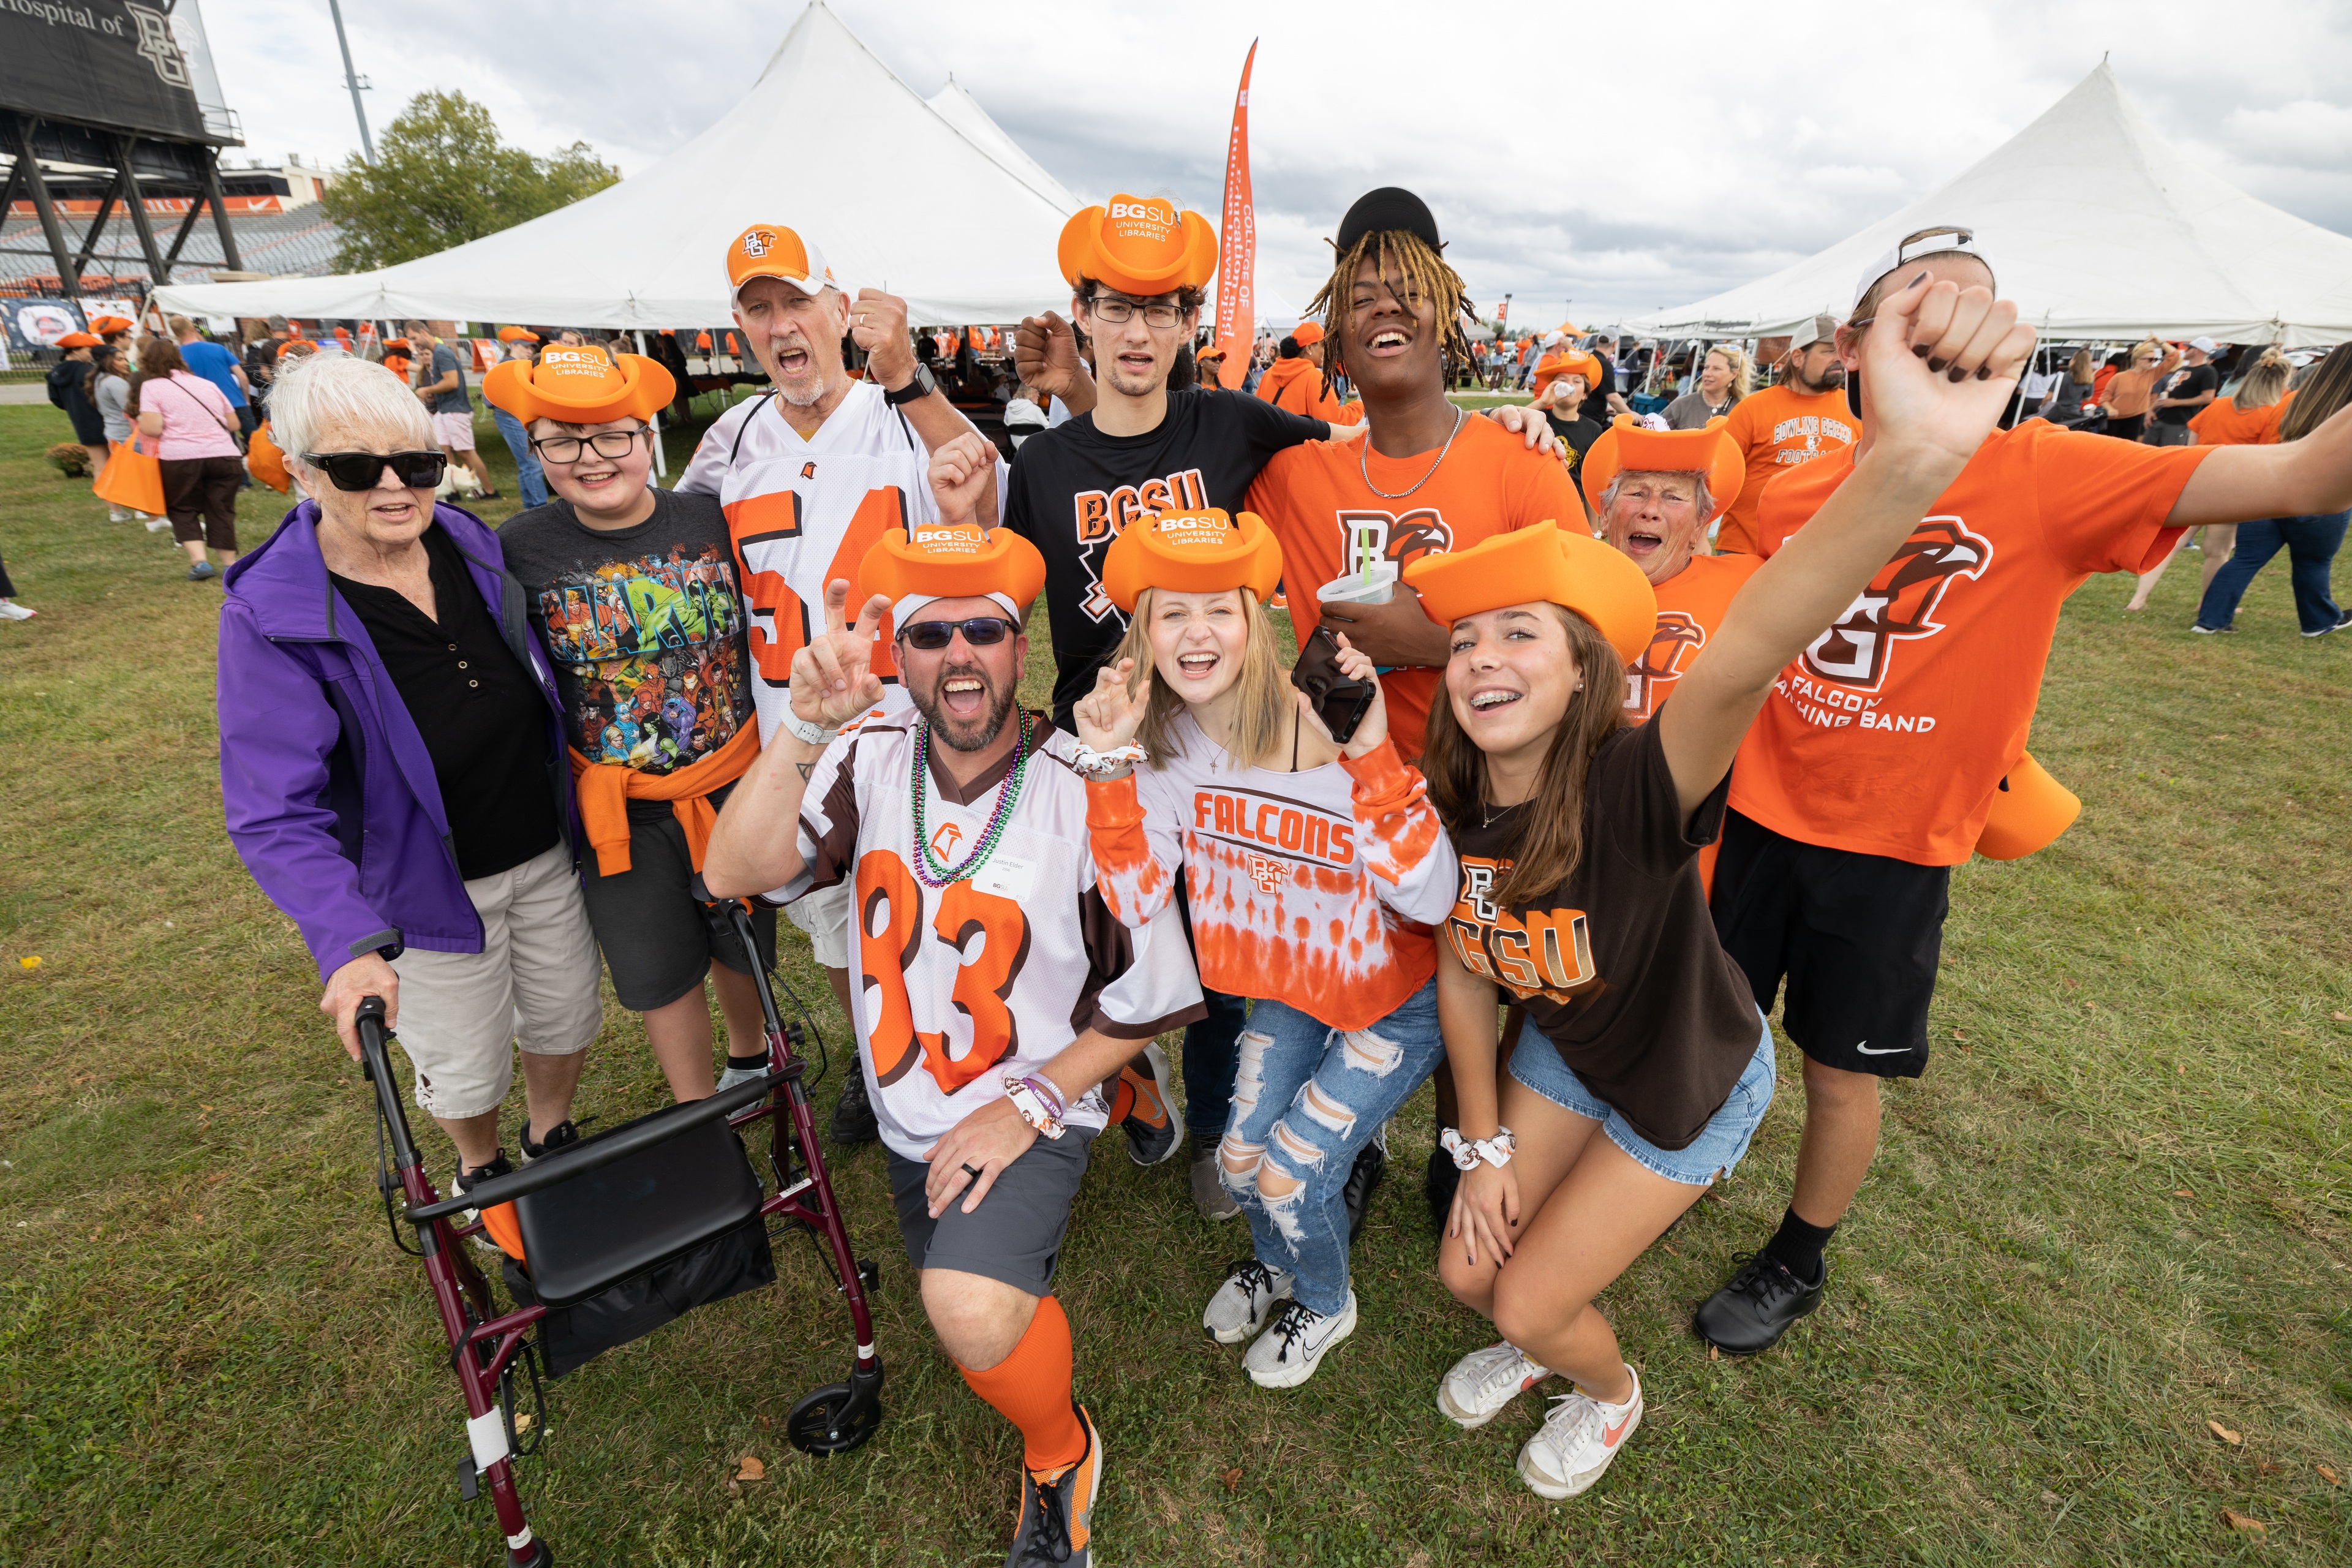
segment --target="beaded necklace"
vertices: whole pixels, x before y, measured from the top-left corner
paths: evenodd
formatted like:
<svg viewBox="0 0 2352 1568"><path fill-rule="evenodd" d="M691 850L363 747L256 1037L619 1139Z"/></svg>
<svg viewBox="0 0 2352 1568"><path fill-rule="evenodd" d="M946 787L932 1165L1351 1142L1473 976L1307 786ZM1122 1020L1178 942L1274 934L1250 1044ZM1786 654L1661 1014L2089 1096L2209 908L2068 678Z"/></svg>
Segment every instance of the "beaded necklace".
<svg viewBox="0 0 2352 1568"><path fill-rule="evenodd" d="M961 864L950 867L932 851L925 822L926 786L929 769L930 721L924 720L917 725L910 784L914 835L919 849L916 877L925 886L935 889L969 878L980 870L1001 838L1020 795L1032 740L1030 716L1025 710L1020 711L1019 737L1011 773L999 785L997 801L989 821L973 851Z"/></svg>

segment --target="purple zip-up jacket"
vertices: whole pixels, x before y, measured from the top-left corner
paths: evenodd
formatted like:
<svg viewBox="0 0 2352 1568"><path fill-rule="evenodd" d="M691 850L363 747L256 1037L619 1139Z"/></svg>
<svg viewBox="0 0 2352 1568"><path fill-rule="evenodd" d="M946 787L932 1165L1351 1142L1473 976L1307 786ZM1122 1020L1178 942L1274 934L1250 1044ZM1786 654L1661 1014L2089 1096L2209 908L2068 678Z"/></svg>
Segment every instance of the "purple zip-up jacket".
<svg viewBox="0 0 2352 1568"><path fill-rule="evenodd" d="M482 923L462 884L435 769L420 731L358 616L333 588L315 535L319 506L307 499L287 516L268 540L227 568L219 634L217 699L223 791L227 829L237 852L266 895L297 924L324 981L346 963L373 952L393 958L405 948L457 952L481 952ZM549 774L567 847L577 856L572 781L551 667L526 619L522 587L506 570L495 532L464 510L436 504L434 520L455 542L508 646L532 674L547 702Z"/></svg>

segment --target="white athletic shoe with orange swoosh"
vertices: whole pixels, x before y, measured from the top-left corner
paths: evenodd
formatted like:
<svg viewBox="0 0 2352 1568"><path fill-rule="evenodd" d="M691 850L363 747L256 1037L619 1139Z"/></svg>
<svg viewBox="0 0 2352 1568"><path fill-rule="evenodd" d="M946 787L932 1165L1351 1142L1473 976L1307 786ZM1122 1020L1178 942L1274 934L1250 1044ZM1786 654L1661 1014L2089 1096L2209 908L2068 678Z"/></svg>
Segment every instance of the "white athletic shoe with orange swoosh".
<svg viewBox="0 0 2352 1568"><path fill-rule="evenodd" d="M1634 1385L1631 1397L1622 1404L1602 1404L1578 1389L1556 1398L1541 1429L1522 1447L1516 1464L1519 1474L1532 1490L1548 1499L1562 1500L1578 1495L1596 1483L1615 1458L1624 1440L1638 1427L1644 1406L1638 1375L1629 1364L1626 1370Z"/></svg>

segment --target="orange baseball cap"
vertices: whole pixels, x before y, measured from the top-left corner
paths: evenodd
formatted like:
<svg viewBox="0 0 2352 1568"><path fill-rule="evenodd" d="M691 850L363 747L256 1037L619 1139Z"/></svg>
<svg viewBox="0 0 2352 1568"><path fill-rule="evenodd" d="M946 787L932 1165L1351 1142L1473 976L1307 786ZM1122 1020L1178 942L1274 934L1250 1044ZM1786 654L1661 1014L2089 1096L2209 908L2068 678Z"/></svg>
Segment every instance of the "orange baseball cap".
<svg viewBox="0 0 2352 1568"><path fill-rule="evenodd" d="M1057 258L1064 279L1075 289L1087 278L1139 299L1148 299L1183 289L1204 287L1215 275L1219 256L1218 235L1206 218L1195 212L1179 209L1171 200L1119 194L1106 205L1087 206L1067 220L1059 238Z"/></svg>
<svg viewBox="0 0 2352 1568"><path fill-rule="evenodd" d="M1214 508L1205 510L1156 512L1129 524L1114 539L1105 556L1101 579L1105 592L1122 611L1132 615L1143 589L1157 587L1173 591L1212 593L1246 587L1262 604L1282 580L1283 558L1278 542L1258 515L1244 511L1236 518Z"/></svg>
<svg viewBox="0 0 2352 1568"><path fill-rule="evenodd" d="M601 347L560 345L545 350L535 365L524 360L503 361L485 374L482 384L485 399L526 423L543 417L567 424L594 424L627 417L648 419L675 396L676 384L668 370L644 355L622 354L616 363Z"/></svg>
<svg viewBox="0 0 2352 1568"><path fill-rule="evenodd" d="M520 326L509 325L498 329L497 337L501 342L536 342L541 341L538 335Z"/></svg>
<svg viewBox="0 0 2352 1568"><path fill-rule="evenodd" d="M1615 549L1580 531L1564 531L1547 521L1489 538L1465 551L1427 552L1404 565L1403 579L1420 593L1425 613L1443 626L1482 612L1539 600L1559 605L1591 623L1628 664L1639 658L1651 643L1656 626L1656 595L1640 567Z"/></svg>
<svg viewBox="0 0 2352 1568"><path fill-rule="evenodd" d="M1326 334L1320 323L1312 320L1302 320L1288 335L1302 348L1322 342Z"/></svg>
<svg viewBox="0 0 2352 1568"><path fill-rule="evenodd" d="M2078 816L2083 806L2079 797L2053 778L2028 753L2021 753L1992 796L1990 809L1975 847L1977 852L1995 860L2011 860L2032 854L2061 837Z"/></svg>
<svg viewBox="0 0 2352 1568"><path fill-rule="evenodd" d="M1584 490L1597 504L1612 481L1622 472L1699 473L1705 477L1713 510L1708 520L1727 510L1741 489L1745 477L1745 460L1739 448L1725 429L1727 416L1716 416L1702 428L1662 432L1650 429L1631 416L1619 416L1586 452L1582 464Z"/></svg>
<svg viewBox="0 0 2352 1568"><path fill-rule="evenodd" d="M892 625L903 628L910 616L933 601L943 598L986 597L999 604L1017 624L1044 586L1046 564L1033 542L1006 528L984 531L973 525L921 524L889 530L871 546L859 565L853 605L877 593L893 600Z"/></svg>
<svg viewBox="0 0 2352 1568"><path fill-rule="evenodd" d="M740 233L727 247L727 267L731 293L737 293L754 277L774 277L813 298L827 287L837 287L821 251L791 228L780 225L754 224Z"/></svg>

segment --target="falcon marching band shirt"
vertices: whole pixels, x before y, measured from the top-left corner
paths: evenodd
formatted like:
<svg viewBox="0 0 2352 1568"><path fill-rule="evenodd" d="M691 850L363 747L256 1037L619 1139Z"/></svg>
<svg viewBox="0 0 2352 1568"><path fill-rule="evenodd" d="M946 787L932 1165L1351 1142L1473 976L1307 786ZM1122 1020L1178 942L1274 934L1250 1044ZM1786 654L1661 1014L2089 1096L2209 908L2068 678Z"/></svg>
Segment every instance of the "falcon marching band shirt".
<svg viewBox="0 0 2352 1568"><path fill-rule="evenodd" d="M1725 430L1740 447L1746 461L1746 479L1719 526L1715 545L1720 551L1759 554L1758 522L1763 491L1776 477L1824 455L1849 449L1861 433L1861 421L1850 411L1843 387L1806 395L1785 384L1764 388L1741 399L1727 416Z"/></svg>
<svg viewBox="0 0 2352 1568"><path fill-rule="evenodd" d="M2038 420L1989 435L1959 476L1840 619L1784 669L1741 746L1729 805L1785 837L1930 866L1960 864L1970 857L2000 778L2023 752L2062 603L2090 574L2151 569L2185 531L2164 522L2208 447L2160 447L2065 430ZM1852 449L1789 472L1766 490L1760 544L1768 556L1816 512L1855 465Z"/></svg>
<svg viewBox="0 0 2352 1568"><path fill-rule="evenodd" d="M803 438L767 396L731 407L708 428L677 489L719 497L740 565L752 665L751 687L763 745L786 711L793 655L823 631L825 583L844 577L854 584L866 550L889 529L937 522L940 515L927 479L929 452L902 412L888 405L877 383L856 381L814 434ZM874 669L885 680L884 711L909 710L889 654L891 631L886 619L875 650ZM1000 458L995 482L1001 507L1006 489L1007 469Z"/></svg>
<svg viewBox="0 0 2352 1568"><path fill-rule="evenodd" d="M1369 1029L1411 997L1434 973L1433 926L1452 907L1456 858L1426 795L1425 780L1386 742L1363 756L1292 773L1235 765L1185 712L1175 719L1176 751L1119 781L1088 784L1088 820L1103 897L1114 915L1131 926L1158 919L1169 904L1180 866L1185 877L1194 951L1204 985L1230 994L1279 1000L1339 1030Z"/></svg>
<svg viewBox="0 0 2352 1568"><path fill-rule="evenodd" d="M1654 588L1657 605L1656 624L1651 642L1639 659L1627 666L1626 717L1642 723L1653 716L1720 625L1732 598L1763 563L1754 555L1694 555L1683 570Z"/></svg>
<svg viewBox="0 0 2352 1568"><path fill-rule="evenodd" d="M853 1019L883 1142L901 1156L917 1160L967 1115L1002 1095L1003 1077L1039 1068L1087 1028L1139 1043L1203 1016L1202 994L1178 914L1169 910L1132 931L1105 906L1088 845L1086 786L1066 765L1074 740L1037 719L1023 784L1001 837L976 875L935 889L919 881L910 786L916 740L912 723L877 715L828 744L807 784L797 831L804 868L784 889L787 900L847 880L853 884ZM953 868L978 849L1013 762L1009 754L1003 772L960 790L933 765L924 781L924 826L936 857ZM1068 1124L1100 1131L1108 1118L1102 1094L1092 1089L1069 1107Z"/></svg>

